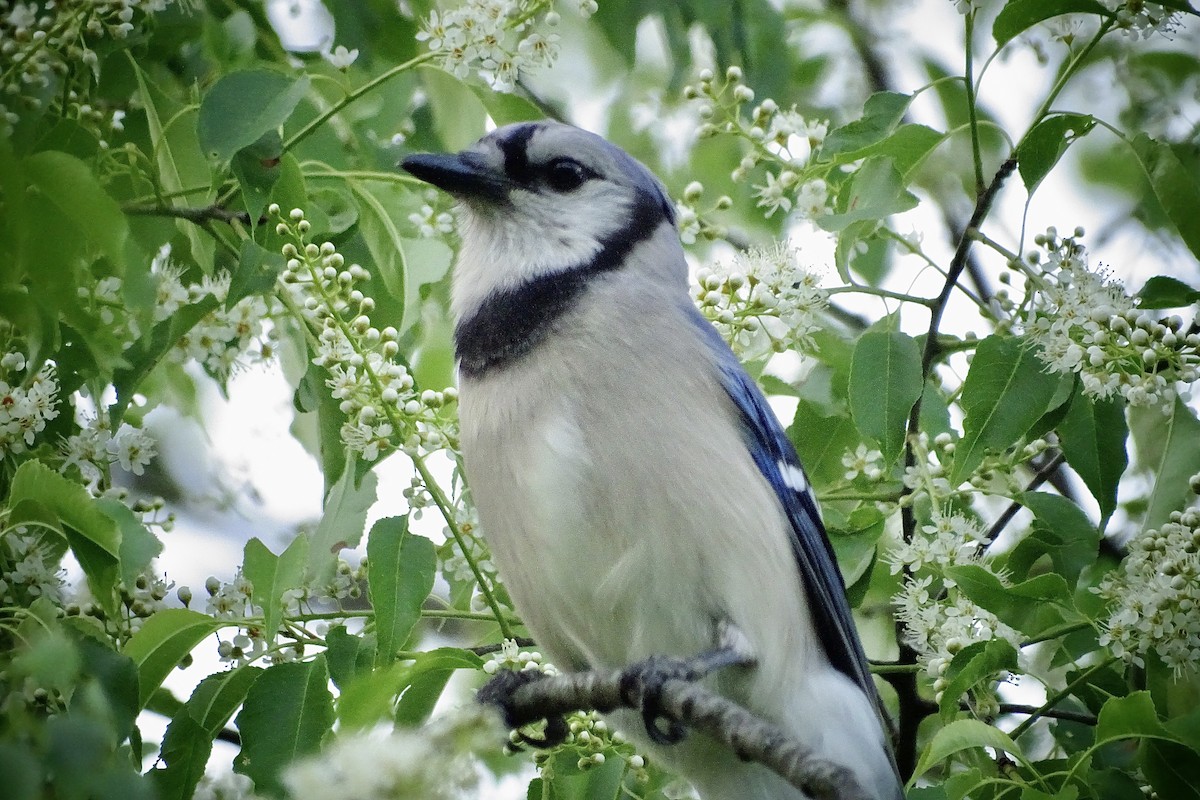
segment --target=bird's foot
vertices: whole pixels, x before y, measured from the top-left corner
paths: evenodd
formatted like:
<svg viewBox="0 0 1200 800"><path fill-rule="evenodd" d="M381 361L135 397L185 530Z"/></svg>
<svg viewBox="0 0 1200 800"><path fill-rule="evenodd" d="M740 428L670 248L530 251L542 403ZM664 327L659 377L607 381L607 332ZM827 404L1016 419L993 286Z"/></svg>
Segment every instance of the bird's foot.
<svg viewBox="0 0 1200 800"><path fill-rule="evenodd" d="M620 689L622 697L627 703L640 710L648 734L652 741L661 744L678 744L686 735L686 729L680 720L664 706L664 688L669 681L678 680L693 683L718 670L733 666L751 666L754 662L753 656L737 642L737 646L726 641L723 633L721 646L688 659L665 656L653 656L624 670L621 676Z"/></svg>
<svg viewBox="0 0 1200 800"><path fill-rule="evenodd" d="M512 699L514 692L521 687L546 677L544 673L534 670L515 671L511 670L500 670L477 693L477 702L495 706L500 709L506 725L516 731L517 736L527 745L537 748L550 748L562 743L567 739L569 731L566 721L562 716L553 715L545 717L546 725L541 737L531 736L519 730L532 721L517 717Z"/></svg>

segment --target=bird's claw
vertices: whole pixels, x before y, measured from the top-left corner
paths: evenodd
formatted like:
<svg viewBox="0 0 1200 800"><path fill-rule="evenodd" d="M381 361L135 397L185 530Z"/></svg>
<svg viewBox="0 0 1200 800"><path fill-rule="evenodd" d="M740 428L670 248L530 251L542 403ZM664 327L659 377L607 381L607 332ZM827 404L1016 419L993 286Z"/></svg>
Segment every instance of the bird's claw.
<svg viewBox="0 0 1200 800"><path fill-rule="evenodd" d="M566 741L569 731L565 719L560 716L549 716L545 718L546 726L541 738L531 736L520 731L520 728L530 723L530 720L517 718L512 700L514 692L522 686L532 683L545 677L544 673L534 670L515 671L511 670L500 670L477 693L477 701L487 705L492 705L500 709L506 725L517 731L517 735L523 743L536 748L551 748Z"/></svg>
<svg viewBox="0 0 1200 800"><path fill-rule="evenodd" d="M663 694L666 683L671 680L694 681L703 676L688 660L665 656L653 656L626 669L620 678L620 691L623 699L632 706L639 709L648 735L655 743L669 745L678 743L686 737L686 729L682 722L663 707Z"/></svg>

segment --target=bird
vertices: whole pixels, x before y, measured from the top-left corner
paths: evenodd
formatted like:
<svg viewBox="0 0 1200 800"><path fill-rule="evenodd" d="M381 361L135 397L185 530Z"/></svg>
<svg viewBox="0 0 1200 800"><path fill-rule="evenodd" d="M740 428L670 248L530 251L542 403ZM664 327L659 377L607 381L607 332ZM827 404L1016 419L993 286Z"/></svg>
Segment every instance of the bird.
<svg viewBox="0 0 1200 800"><path fill-rule="evenodd" d="M459 153L413 153L400 162L405 171L455 198L460 241L450 293L458 374L460 441L465 476L495 565L528 631L560 671L615 669L657 656L687 657L736 648L746 666L722 670L709 679L715 690L779 726L818 756L848 771L872 800L903 798L879 701L813 491L794 448L754 380L690 298L686 257L676 227L676 210L663 184L643 164L601 136L559 121L541 120L500 126ZM808 796L763 766L747 762L703 734L663 746L633 711L617 711L614 722L708 800L801 800Z"/></svg>

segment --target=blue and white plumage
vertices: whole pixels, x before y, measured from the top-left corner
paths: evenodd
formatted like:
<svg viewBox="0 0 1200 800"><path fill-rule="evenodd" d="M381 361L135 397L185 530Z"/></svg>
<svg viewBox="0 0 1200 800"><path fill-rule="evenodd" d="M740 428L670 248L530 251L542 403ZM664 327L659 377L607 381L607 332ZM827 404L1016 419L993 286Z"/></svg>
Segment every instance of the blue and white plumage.
<svg viewBox="0 0 1200 800"><path fill-rule="evenodd" d="M762 716L777 722L822 757L849 768L874 798L893 800L902 797L878 711L876 694L817 507L798 457L760 391L689 297L685 259L674 225L674 209L658 181L641 164L598 136L560 123L542 122L504 126L459 155L413 155L403 164L411 173L452 193L462 202L461 247L452 296L460 370L461 443L468 477L492 555L523 618L541 648L563 669L621 668L655 655L690 657L723 644L731 630L756 661L754 666L723 670L707 680L713 687ZM681 744L652 751L694 784L706 800L798 800L804 796L763 767L742 762L723 747L695 733ZM627 711L616 722L635 736L641 720Z"/></svg>

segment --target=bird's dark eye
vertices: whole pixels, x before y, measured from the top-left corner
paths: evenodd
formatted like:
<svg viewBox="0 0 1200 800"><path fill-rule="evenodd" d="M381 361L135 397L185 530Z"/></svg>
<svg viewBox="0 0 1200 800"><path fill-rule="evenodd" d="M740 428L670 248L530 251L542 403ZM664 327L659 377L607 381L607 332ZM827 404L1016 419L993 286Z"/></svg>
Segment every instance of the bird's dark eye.
<svg viewBox="0 0 1200 800"><path fill-rule="evenodd" d="M560 158L548 163L546 170L546 181L549 187L560 192L566 192L576 189L595 174L578 162L570 158Z"/></svg>

